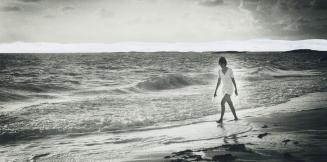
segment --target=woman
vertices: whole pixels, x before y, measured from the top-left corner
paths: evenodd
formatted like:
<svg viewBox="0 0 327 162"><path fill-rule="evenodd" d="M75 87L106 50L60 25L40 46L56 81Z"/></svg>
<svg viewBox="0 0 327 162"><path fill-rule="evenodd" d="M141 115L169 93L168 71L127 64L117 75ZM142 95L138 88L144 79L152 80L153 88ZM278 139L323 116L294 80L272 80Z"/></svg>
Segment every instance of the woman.
<svg viewBox="0 0 327 162"><path fill-rule="evenodd" d="M237 87L236 84L233 73L232 69L228 68L227 66L227 62L225 58L226 57L220 57L219 62L219 64L221 68L222 69L218 71L218 80L215 91L214 96L215 98L217 95L217 90L220 85L221 81L223 85L222 86L223 97L221 101L221 108L222 108L221 112L221 116L217 123L223 123L223 118L225 111L225 103L227 102L229 105L232 112L234 116L234 120L238 120L233 103L230 97L233 93L234 88L235 86L235 94L238 95Z"/></svg>

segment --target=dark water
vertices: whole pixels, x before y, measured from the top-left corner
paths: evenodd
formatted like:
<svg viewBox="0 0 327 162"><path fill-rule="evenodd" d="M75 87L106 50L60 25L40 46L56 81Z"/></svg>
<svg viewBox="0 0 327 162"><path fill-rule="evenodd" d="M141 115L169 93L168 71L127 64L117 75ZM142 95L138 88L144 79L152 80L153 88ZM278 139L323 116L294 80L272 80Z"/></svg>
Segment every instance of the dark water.
<svg viewBox="0 0 327 162"><path fill-rule="evenodd" d="M314 92L327 91L327 63L321 59L327 57L326 52L310 52L268 53L220 53L178 53L172 52L158 53L117 53L95 54L0 54L0 118L1 142L42 137L57 134L98 132L130 130L148 127L158 128L176 121L195 121L199 118L217 113L218 107L212 102L212 98L216 82L217 66L217 59L221 56L225 56L228 61L228 66L234 70L234 74L239 88L239 96L233 98L237 109L242 109L273 105L285 102L291 98Z"/></svg>

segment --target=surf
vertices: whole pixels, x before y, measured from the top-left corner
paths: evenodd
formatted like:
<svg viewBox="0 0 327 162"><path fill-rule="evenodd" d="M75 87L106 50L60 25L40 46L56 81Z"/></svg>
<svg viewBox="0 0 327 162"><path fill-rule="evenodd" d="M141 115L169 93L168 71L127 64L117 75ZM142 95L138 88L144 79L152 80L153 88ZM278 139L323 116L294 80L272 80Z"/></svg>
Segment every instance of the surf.
<svg viewBox="0 0 327 162"><path fill-rule="evenodd" d="M312 70L284 70L272 67L261 67L257 68L254 68L245 70L247 71L243 77L248 80L269 80L281 78L291 78L291 77L295 78L299 78L308 77L317 76L321 75L321 72L316 71Z"/></svg>

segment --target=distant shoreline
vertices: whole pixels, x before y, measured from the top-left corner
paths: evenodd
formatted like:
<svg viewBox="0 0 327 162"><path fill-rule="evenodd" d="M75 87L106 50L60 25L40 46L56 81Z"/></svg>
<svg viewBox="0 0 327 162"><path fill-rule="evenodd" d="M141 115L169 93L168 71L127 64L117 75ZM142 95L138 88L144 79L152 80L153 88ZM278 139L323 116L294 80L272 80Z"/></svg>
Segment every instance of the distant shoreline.
<svg viewBox="0 0 327 162"><path fill-rule="evenodd" d="M258 39L252 40L215 41L211 42L126 42L104 43L61 43L39 42L18 42L0 43L0 53L93 53L116 52L164 52L221 52L225 51L236 52L244 51L253 52L274 51L281 52L306 49L321 51L327 51L327 40L323 39L292 40L280 40Z"/></svg>
<svg viewBox="0 0 327 162"><path fill-rule="evenodd" d="M31 52L21 53L1 53L0 51L0 54L104 54L123 53L202 53L221 54L233 54L252 53L326 53L327 55L327 50L325 51L314 50L308 49L297 49L297 50L279 51L207 51L199 52L189 51L185 52L175 51L165 51L147 52L139 52L135 51L125 52L71 52L53 53L35 53Z"/></svg>

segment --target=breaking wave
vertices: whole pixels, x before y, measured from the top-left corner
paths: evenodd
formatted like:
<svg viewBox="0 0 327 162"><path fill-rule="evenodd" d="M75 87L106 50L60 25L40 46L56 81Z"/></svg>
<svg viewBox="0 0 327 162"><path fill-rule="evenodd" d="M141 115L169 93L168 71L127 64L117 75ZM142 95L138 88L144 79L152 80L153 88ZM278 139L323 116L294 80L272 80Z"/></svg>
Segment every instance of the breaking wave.
<svg viewBox="0 0 327 162"><path fill-rule="evenodd" d="M19 140L30 140L42 138L54 135L66 135L70 137L81 136L90 134L95 133L117 133L126 132L141 131L162 129L175 127L192 124L206 122L210 122L207 120L197 120L191 119L185 120L171 121L167 123L162 123L149 119L118 120L111 118L106 117L94 119L89 118L77 121L70 121L56 120L54 119L46 121L39 120L35 121L21 117L17 116L13 116L8 114L0 114L0 143L8 143Z"/></svg>
<svg viewBox="0 0 327 162"><path fill-rule="evenodd" d="M317 76L321 74L322 73L310 70L303 70L299 71L293 70L283 70L275 68L255 68L257 69L252 69L252 72L250 69L250 71L245 78L248 80L266 80L279 78L296 77L304 77Z"/></svg>
<svg viewBox="0 0 327 162"><path fill-rule="evenodd" d="M149 79L142 82L140 82L135 86L141 89L148 90L153 90L151 91L160 90L172 89L181 88L187 86L199 84L205 84L205 81L203 81L199 79L195 79L190 77L184 76L180 74L169 74L169 75L158 77L154 77Z"/></svg>
<svg viewBox="0 0 327 162"><path fill-rule="evenodd" d="M21 100L26 99L29 97L21 95L12 93L10 92L0 90L0 101L6 101L17 100Z"/></svg>
<svg viewBox="0 0 327 162"><path fill-rule="evenodd" d="M118 95L134 93L142 93L148 91L156 91L174 89L182 88L187 86L198 85L204 85L209 83L212 79L216 77L216 75L211 73L203 73L201 74L193 74L195 75L191 77L189 76L185 76L181 74L170 74L162 76L159 76L148 78L146 80L138 82L134 84L129 86L125 86L117 88L113 88L103 87L98 87L95 89L91 89L79 91L74 93L74 94L81 95L92 95L109 94Z"/></svg>
<svg viewBox="0 0 327 162"><path fill-rule="evenodd" d="M2 85L0 91L0 101L4 101L23 100L28 99L32 97L43 98L51 98L53 97L42 94L43 93L51 92L56 91L62 91L73 90L73 88L71 87L58 85L44 84L36 85L38 84L24 84L26 85L20 84L13 84L11 85Z"/></svg>

